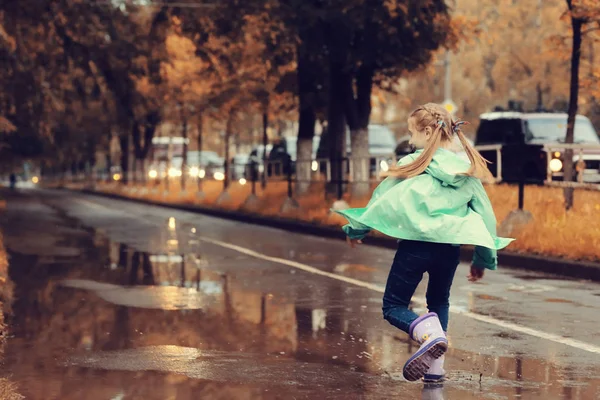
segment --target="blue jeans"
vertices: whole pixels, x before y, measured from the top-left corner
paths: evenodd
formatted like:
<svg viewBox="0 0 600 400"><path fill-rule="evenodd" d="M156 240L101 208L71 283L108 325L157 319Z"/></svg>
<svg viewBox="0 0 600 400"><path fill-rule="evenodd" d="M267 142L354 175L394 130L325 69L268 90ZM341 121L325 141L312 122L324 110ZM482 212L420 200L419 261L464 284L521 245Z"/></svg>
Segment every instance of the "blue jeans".
<svg viewBox="0 0 600 400"><path fill-rule="evenodd" d="M443 329L447 331L448 322L450 290L455 273L460 260L460 247L455 245L413 241L401 241L396 254L389 274L383 299L383 314L385 319L396 327L407 333L412 322L419 316L408 308L412 297L425 272L429 273L429 279L426 296L429 311L437 313Z"/></svg>

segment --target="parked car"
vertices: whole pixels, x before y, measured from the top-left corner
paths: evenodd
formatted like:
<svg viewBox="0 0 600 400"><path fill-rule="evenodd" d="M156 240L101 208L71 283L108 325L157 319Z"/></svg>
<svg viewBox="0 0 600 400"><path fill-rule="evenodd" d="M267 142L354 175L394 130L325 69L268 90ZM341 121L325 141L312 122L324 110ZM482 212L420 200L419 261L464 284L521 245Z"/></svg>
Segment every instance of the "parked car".
<svg viewBox="0 0 600 400"><path fill-rule="evenodd" d="M233 163L232 167L232 175L233 179L238 180L244 178L248 178L246 175L246 169L248 165L251 157L247 154L238 154L233 157L232 162Z"/></svg>
<svg viewBox="0 0 600 400"><path fill-rule="evenodd" d="M189 151L187 154L187 176L195 178L197 177L204 178L214 178L215 174L223 174L224 170L224 159L215 152L209 151ZM169 177L174 178L181 177L182 173L183 157L173 157L170 162L164 161L156 162L151 165L148 172L148 176L152 179Z"/></svg>
<svg viewBox="0 0 600 400"><path fill-rule="evenodd" d="M388 127L383 125L372 124L368 126L369 153L371 158L370 161L370 167L371 173L375 173L378 168L387 169L394 161L397 144L394 133ZM348 130L346 134L346 141L347 145L346 150L349 157L351 157L351 140L350 131Z"/></svg>
<svg viewBox="0 0 600 400"><path fill-rule="evenodd" d="M554 145L564 144L567 126L567 113L532 113L510 112L494 112L481 115L481 121L477 133L476 146L495 145L503 145L502 172L504 180L512 180L523 172L526 180L542 181L547 178L549 166L553 179L562 179L565 162L579 163L581 155L576 150L572 159L568 161L564 159L564 154L560 151L546 151ZM600 139L592 124L588 118L582 115L578 115L575 122L574 143L600 145ZM585 162L584 181L589 182L600 182L600 150L595 150L583 150L581 160ZM494 174L497 167L496 151L491 150L485 150L481 153L493 163L490 168Z"/></svg>

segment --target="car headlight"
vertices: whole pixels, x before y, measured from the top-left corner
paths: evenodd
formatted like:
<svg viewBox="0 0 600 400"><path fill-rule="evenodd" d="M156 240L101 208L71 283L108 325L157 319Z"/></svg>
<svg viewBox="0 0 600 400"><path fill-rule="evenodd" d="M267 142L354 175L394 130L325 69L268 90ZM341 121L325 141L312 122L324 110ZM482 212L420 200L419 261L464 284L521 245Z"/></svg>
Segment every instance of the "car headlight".
<svg viewBox="0 0 600 400"><path fill-rule="evenodd" d="M313 172L317 172L319 168L319 163L315 160L316 161L312 161L311 168L311 169Z"/></svg>
<svg viewBox="0 0 600 400"><path fill-rule="evenodd" d="M149 178L154 179L156 179L158 176L158 171L153 169L148 172L148 174Z"/></svg>
<svg viewBox="0 0 600 400"><path fill-rule="evenodd" d="M191 167L189 171L189 175L192 177L198 177L200 172L200 171L198 167Z"/></svg>
<svg viewBox="0 0 600 400"><path fill-rule="evenodd" d="M558 172L562 170L563 166L562 160L555 158L551 160L549 164L549 167L552 172Z"/></svg>
<svg viewBox="0 0 600 400"><path fill-rule="evenodd" d="M179 177L183 176L182 175L182 171L178 169L174 168L169 168L168 172L168 176L172 178Z"/></svg>
<svg viewBox="0 0 600 400"><path fill-rule="evenodd" d="M380 165L381 171L386 172L390 171L389 170L389 164L386 160L382 160L380 163Z"/></svg>
<svg viewBox="0 0 600 400"><path fill-rule="evenodd" d="M215 180L219 181L223 181L225 179L225 175L221 172L215 172L213 176Z"/></svg>

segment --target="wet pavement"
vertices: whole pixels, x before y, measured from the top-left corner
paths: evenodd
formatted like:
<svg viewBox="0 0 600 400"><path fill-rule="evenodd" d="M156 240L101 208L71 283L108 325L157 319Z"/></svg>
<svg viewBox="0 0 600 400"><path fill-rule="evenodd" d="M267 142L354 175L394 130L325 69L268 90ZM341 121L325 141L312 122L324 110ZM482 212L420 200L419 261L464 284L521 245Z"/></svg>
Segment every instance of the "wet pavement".
<svg viewBox="0 0 600 400"><path fill-rule="evenodd" d="M6 344L0 374L18 384L20 392L28 399L461 399L600 399L600 338L598 326L600 284L511 270L488 273L482 284L467 283L467 264L460 267L453 289L450 334L451 349L447 357L448 380L441 388L403 381L400 367L416 348L406 337L381 318L381 293L394 252L367 246L351 251L341 242L296 234L157 207L67 192L26 190L13 194L2 192L8 200L7 210L0 214L0 223L11 258L10 275L15 284L14 316L10 318L11 336ZM418 290L414 311L423 312L424 284Z"/></svg>

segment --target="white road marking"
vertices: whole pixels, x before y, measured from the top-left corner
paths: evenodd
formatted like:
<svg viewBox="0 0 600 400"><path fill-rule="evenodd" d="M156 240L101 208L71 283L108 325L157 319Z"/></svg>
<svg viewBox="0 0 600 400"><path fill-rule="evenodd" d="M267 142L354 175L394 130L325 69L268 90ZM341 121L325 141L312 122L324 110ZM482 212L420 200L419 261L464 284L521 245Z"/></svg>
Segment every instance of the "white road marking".
<svg viewBox="0 0 600 400"><path fill-rule="evenodd" d="M82 203L92 208L94 208L98 210L102 209L103 210L110 209L109 207L102 205L86 199L77 198L75 201L81 203Z"/></svg>
<svg viewBox="0 0 600 400"><path fill-rule="evenodd" d="M594 345L577 340L546 332L541 331L491 317L470 312L455 306L450 306L450 312L461 315L505 329L509 329L514 331L550 341L592 353L600 354L600 346ZM260 259L271 262L289 266L310 273L327 277L381 293L384 293L385 288L383 286L370 283L328 272L298 262L265 255L255 251L239 246L206 237L199 237L200 240L209 243ZM77 199L79 201L84 202L95 208L114 209L88 200ZM426 306L426 301L423 297L413 296L412 301Z"/></svg>
<svg viewBox="0 0 600 400"><path fill-rule="evenodd" d="M491 317L470 312L454 306L450 306L450 312L461 315L505 329L509 329L514 331L565 345L592 353L600 354L600 346L594 345L577 340L546 332L541 331ZM256 258L271 262L285 265L305 271L310 273L327 277L381 293L384 293L385 288L383 286L370 283L328 272L298 262L265 255L249 249L235 245L210 238L204 237L198 237L202 241L238 252ZM416 296L411 299L419 304L426 305L426 299Z"/></svg>

